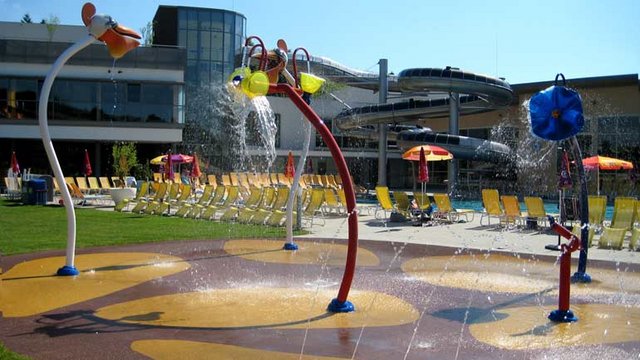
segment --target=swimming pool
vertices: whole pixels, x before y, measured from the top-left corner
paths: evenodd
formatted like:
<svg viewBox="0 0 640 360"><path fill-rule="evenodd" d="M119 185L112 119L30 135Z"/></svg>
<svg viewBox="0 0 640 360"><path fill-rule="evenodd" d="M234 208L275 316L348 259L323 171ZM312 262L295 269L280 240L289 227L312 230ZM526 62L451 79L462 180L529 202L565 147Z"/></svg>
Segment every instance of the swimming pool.
<svg viewBox="0 0 640 360"><path fill-rule="evenodd" d="M465 209L472 209L479 212L483 211L482 201L478 200L452 200L452 205L454 208ZM558 204L552 202L548 203L544 202L545 210L548 213L555 214L559 213ZM605 220L611 220L613 212L613 206L608 205L606 209L605 216ZM525 204L521 201L520 206L521 211L526 212L526 208Z"/></svg>

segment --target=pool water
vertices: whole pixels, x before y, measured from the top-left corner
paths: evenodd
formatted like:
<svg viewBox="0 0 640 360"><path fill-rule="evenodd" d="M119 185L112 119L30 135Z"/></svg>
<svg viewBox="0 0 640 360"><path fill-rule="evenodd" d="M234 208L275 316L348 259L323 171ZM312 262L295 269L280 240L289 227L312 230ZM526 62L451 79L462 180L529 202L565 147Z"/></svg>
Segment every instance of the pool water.
<svg viewBox="0 0 640 360"><path fill-rule="evenodd" d="M472 209L479 212L483 212L483 206L482 201L478 200L452 200L452 207L459 209ZM556 203L545 203L545 211L550 214L555 214L559 213L558 204ZM606 209L605 216L605 220L611 220L613 213L613 206L608 205ZM526 212L526 208L525 204L521 201L520 206L521 211Z"/></svg>

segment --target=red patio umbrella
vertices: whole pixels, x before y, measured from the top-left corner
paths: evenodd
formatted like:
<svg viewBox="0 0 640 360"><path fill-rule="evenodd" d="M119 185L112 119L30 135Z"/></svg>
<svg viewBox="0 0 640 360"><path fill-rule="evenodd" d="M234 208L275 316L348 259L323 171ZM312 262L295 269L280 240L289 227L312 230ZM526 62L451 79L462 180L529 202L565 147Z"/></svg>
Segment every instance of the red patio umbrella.
<svg viewBox="0 0 640 360"><path fill-rule="evenodd" d="M416 146L406 151L402 156L403 159L413 161L419 161L421 149L424 152L427 161L451 160L453 156L450 152L445 149L438 146L430 145L419 145L421 146Z"/></svg>
<svg viewBox="0 0 640 360"><path fill-rule="evenodd" d="M85 149L84 152L85 152L84 161L85 176L87 176L87 177L92 175L92 169L89 156L87 149Z"/></svg>
<svg viewBox="0 0 640 360"><path fill-rule="evenodd" d="M167 160L165 166L165 175L166 181L172 181L174 180L173 161L171 154L171 152L169 152L167 156Z"/></svg>
<svg viewBox="0 0 640 360"><path fill-rule="evenodd" d="M419 167L419 172L418 179L421 183L428 182L429 180L429 176L428 171L427 162L424 150L421 146L420 150Z"/></svg>
<svg viewBox="0 0 640 360"><path fill-rule="evenodd" d="M289 151L289 152L285 169L285 176L289 178L293 178L295 175L295 170L294 159L291 151Z"/></svg>
<svg viewBox="0 0 640 360"><path fill-rule="evenodd" d="M193 155L192 169L191 172L191 176L195 178L199 178L202 174L200 168L198 158L195 152Z"/></svg>
<svg viewBox="0 0 640 360"><path fill-rule="evenodd" d="M629 170L633 169L633 163L627 161L609 157L601 156L594 156L587 158L583 159L582 162L586 170L596 170L597 192L598 196L600 193L599 174L600 170Z"/></svg>
<svg viewBox="0 0 640 360"><path fill-rule="evenodd" d="M11 168L12 172L16 175L20 173L20 169L15 152L16 151L13 151L11 157Z"/></svg>

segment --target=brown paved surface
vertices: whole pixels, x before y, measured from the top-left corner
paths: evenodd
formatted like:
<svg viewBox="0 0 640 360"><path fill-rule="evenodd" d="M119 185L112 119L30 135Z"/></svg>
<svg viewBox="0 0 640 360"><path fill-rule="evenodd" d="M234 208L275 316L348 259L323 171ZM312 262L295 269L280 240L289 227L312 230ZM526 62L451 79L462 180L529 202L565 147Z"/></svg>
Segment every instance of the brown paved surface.
<svg viewBox="0 0 640 360"><path fill-rule="evenodd" d="M398 231L372 225L361 232L373 236L381 230L387 231L387 241L361 241L360 246L377 257L377 262L370 257L358 268L352 289L354 299L368 299L355 304L359 316L322 314L290 320L287 316L287 296L277 293L269 298L271 288L318 294L310 300L325 306L336 293L345 266L333 264L332 257L339 256L334 248L307 263L275 261L273 255L283 250L265 249L263 240L255 240L255 249L244 245L249 256L224 250L232 241L194 241L83 250L78 254L155 253L178 258L185 270L146 281L103 295L33 315L4 317L0 321L0 340L10 349L37 359L126 359L161 358L234 358L247 359L266 358L449 359L638 358L640 354L640 314L639 265L632 262L590 261L590 273L598 280L588 289L575 289L572 300L580 325L555 325L546 321L546 314L557 307L555 254L501 254L491 251L419 244L441 231L455 238L457 234L475 230L478 238L489 232L494 239L501 234L469 224L463 229L398 227ZM215 295L231 289L242 294L242 289L254 290L233 299L224 299L224 307L237 300L237 314L250 315L240 319L229 310L230 326L225 326L225 318L206 319L207 310L181 313L190 306L161 307L175 294L211 294L213 301L220 301ZM31 281L26 278L12 278L12 269L24 261L63 255L63 251L3 257L3 290L8 289L7 283ZM387 298L398 299L411 308L397 324L386 323L379 311L387 305ZM341 219L328 224L318 231L335 232L336 236L298 241L302 243L343 244ZM111 266L97 267L94 273L111 270L115 276L150 264L121 265L116 262ZM263 289L268 299L249 306L256 289ZM402 231L411 231L413 243L395 242ZM59 297L65 294L33 291L39 297ZM149 298L153 300L135 306L130 302ZM361 292L368 292L369 297L357 298ZM115 305L121 312L109 312ZM32 301L27 293L25 303ZM95 287L103 286L96 280Z"/></svg>

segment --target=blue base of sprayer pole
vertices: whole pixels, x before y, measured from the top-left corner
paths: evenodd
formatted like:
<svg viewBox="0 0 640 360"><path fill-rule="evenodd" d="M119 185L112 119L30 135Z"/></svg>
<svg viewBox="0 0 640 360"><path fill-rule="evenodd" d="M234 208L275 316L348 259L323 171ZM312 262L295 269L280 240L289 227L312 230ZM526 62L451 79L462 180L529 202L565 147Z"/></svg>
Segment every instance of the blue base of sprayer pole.
<svg viewBox="0 0 640 360"><path fill-rule="evenodd" d="M349 301L340 302L337 298L334 298L329 305L327 309L328 311L336 313L342 313L351 312L355 311L355 308L353 304Z"/></svg>
<svg viewBox="0 0 640 360"><path fill-rule="evenodd" d="M553 311L549 314L548 319L554 322L561 322L565 323L570 322L574 322L578 321L578 318L574 315L572 311L570 310L563 311L558 309Z"/></svg>
<svg viewBox="0 0 640 360"><path fill-rule="evenodd" d="M288 242L284 244L283 249L286 250L298 250L298 245L296 243L292 242Z"/></svg>
<svg viewBox="0 0 640 360"><path fill-rule="evenodd" d="M74 267L65 265L57 270L57 275L60 276L75 276L79 275L79 271Z"/></svg>
<svg viewBox="0 0 640 360"><path fill-rule="evenodd" d="M571 283L590 283L593 281L592 280L591 276L584 272L575 272L571 277Z"/></svg>

